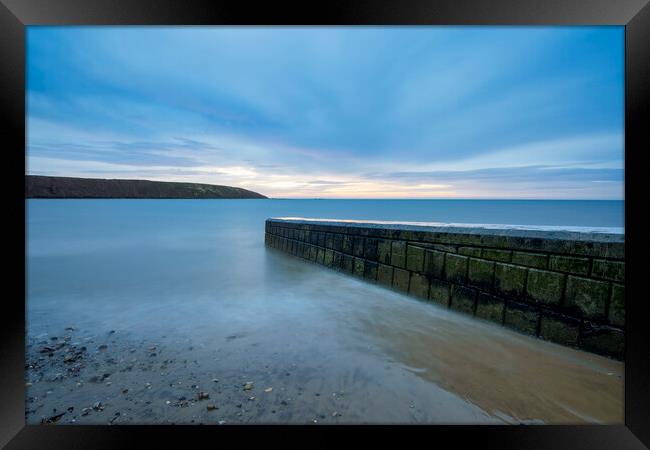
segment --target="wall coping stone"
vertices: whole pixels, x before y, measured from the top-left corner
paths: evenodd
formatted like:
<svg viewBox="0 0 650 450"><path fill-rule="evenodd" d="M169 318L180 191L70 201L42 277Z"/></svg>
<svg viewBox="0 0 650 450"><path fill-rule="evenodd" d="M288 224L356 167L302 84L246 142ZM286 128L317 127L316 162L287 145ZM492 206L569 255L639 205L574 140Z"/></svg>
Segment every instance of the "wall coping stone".
<svg viewBox="0 0 650 450"><path fill-rule="evenodd" d="M487 234L499 236L552 238L570 240L585 240L601 242L615 242L624 243L624 227L589 227L567 226L518 225L496 224L486 224L427 222L385 221L312 218L290 217L275 217L267 220L272 221L299 224L350 227L360 226L366 228L373 228L414 231L477 234Z"/></svg>
<svg viewBox="0 0 650 450"><path fill-rule="evenodd" d="M625 247L625 236L623 228L611 227L583 227L537 226L490 224L472 224L429 222L403 222L291 217L277 217L266 219L272 223L310 226L317 229L321 226L325 229L336 232L332 227L340 228L340 232L385 238L400 239L393 233L408 232L419 234L406 239L410 241L435 242L441 243L455 241L457 236L466 236L468 245L475 245L480 247L505 248L512 250L526 250L534 252L559 253L566 255L576 255L618 259L624 259Z"/></svg>

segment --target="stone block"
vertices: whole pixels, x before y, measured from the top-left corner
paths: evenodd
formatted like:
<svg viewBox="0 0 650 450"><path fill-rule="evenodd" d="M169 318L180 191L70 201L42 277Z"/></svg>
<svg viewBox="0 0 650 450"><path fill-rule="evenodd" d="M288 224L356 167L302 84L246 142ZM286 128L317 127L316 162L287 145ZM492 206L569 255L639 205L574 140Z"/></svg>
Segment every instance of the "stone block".
<svg viewBox="0 0 650 450"><path fill-rule="evenodd" d="M616 261L600 260L596 259L593 261L592 274L593 277L601 278L613 281L624 282L625 280L625 262Z"/></svg>
<svg viewBox="0 0 650 450"><path fill-rule="evenodd" d="M480 292L477 299L476 316L488 320L501 324L503 323L503 317L505 304L503 299L486 293Z"/></svg>
<svg viewBox="0 0 650 450"><path fill-rule="evenodd" d="M623 331L609 326L601 326L588 323L584 324L579 343L580 348L603 355L612 357L620 360L624 358L625 338Z"/></svg>
<svg viewBox="0 0 650 450"><path fill-rule="evenodd" d="M383 264L379 264L378 267L377 279L378 283L386 286L390 287L392 286L393 272L393 267L388 265Z"/></svg>
<svg viewBox="0 0 650 450"><path fill-rule="evenodd" d="M464 284L466 279L467 268L468 262L468 257L454 254L446 254L445 271L445 278L447 281L459 284Z"/></svg>
<svg viewBox="0 0 650 450"><path fill-rule="evenodd" d="M526 289L528 298L534 302L552 305L559 305L562 299L566 279L566 275L560 273L534 269L529 269Z"/></svg>
<svg viewBox="0 0 650 450"><path fill-rule="evenodd" d="M353 243L353 255L356 257L363 257L365 244L365 238L358 236L354 238Z"/></svg>
<svg viewBox="0 0 650 450"><path fill-rule="evenodd" d="M322 232L319 232L318 235L318 240L317 244L318 246L323 248L325 247L326 233Z"/></svg>
<svg viewBox="0 0 650 450"><path fill-rule="evenodd" d="M319 248L313 245L310 245L309 248L309 260L315 262L316 262L317 258L317 249Z"/></svg>
<svg viewBox="0 0 650 450"><path fill-rule="evenodd" d="M331 267L333 263L333 257L334 253L333 250L329 249L326 249L325 251L324 258L324 262L323 262L325 266Z"/></svg>
<svg viewBox="0 0 650 450"><path fill-rule="evenodd" d="M465 256L480 257L481 253L481 249L476 247L459 247L458 250L458 254L464 255Z"/></svg>
<svg viewBox="0 0 650 450"><path fill-rule="evenodd" d="M324 264L324 260L325 250L324 248L318 247L317 254L317 258L316 262L322 265Z"/></svg>
<svg viewBox="0 0 650 450"><path fill-rule="evenodd" d="M364 275L365 264L363 259L355 257L354 259L353 274L354 275L359 277L363 277Z"/></svg>
<svg viewBox="0 0 650 450"><path fill-rule="evenodd" d="M457 247L453 246L453 245L433 244L433 248L438 251L449 253L457 253Z"/></svg>
<svg viewBox="0 0 650 450"><path fill-rule="evenodd" d="M354 259L351 255L345 254L343 254L343 263L342 268L343 266L343 271L347 273L352 273L354 268Z"/></svg>
<svg viewBox="0 0 650 450"><path fill-rule="evenodd" d="M353 254L353 236L347 235L343 235L342 246L342 252L346 254L351 255Z"/></svg>
<svg viewBox="0 0 650 450"><path fill-rule="evenodd" d="M333 246L334 250L338 252L342 252L343 248L343 235L338 233L334 234L333 241Z"/></svg>
<svg viewBox="0 0 650 450"><path fill-rule="evenodd" d="M512 302L506 302L504 321L504 325L508 327L529 335L537 335L537 326L540 314L538 308L529 305Z"/></svg>
<svg viewBox="0 0 650 450"><path fill-rule="evenodd" d="M617 326L622 327L625 325L625 288L623 285L613 284L612 289L612 293L610 301L608 318L610 323Z"/></svg>
<svg viewBox="0 0 650 450"><path fill-rule="evenodd" d="M444 306L448 307L450 300L450 293L451 285L444 281L436 279L431 279L429 295L429 299Z"/></svg>
<svg viewBox="0 0 650 450"><path fill-rule="evenodd" d="M485 291L490 291L493 286L493 282L495 267L495 262L481 259L470 258L468 265L468 283Z"/></svg>
<svg viewBox="0 0 650 450"><path fill-rule="evenodd" d="M411 245L407 245L407 269L419 273L423 273L424 252L424 248L418 247Z"/></svg>
<svg viewBox="0 0 650 450"><path fill-rule="evenodd" d="M582 258L554 255L550 256L549 268L554 271L565 272L580 275L587 275L589 271L589 258Z"/></svg>
<svg viewBox="0 0 650 450"><path fill-rule="evenodd" d="M503 296L514 298L521 298L524 294L524 288L526 281L526 269L522 267L509 264L496 263L494 270L494 289Z"/></svg>
<svg viewBox="0 0 650 450"><path fill-rule="evenodd" d="M375 262L378 261L378 240L374 238L366 238L365 244L364 255L365 259Z"/></svg>
<svg viewBox="0 0 650 450"><path fill-rule="evenodd" d="M467 313L473 315L475 310L477 291L474 289L457 285L451 285L451 302L450 307L455 310Z"/></svg>
<svg viewBox="0 0 650 450"><path fill-rule="evenodd" d="M441 279L443 276L445 253L439 251L426 249L425 251L423 273L429 276Z"/></svg>
<svg viewBox="0 0 650 450"><path fill-rule="evenodd" d="M325 247L328 249L333 249L333 236L335 236L331 233L326 233L325 238Z"/></svg>
<svg viewBox="0 0 650 450"><path fill-rule="evenodd" d="M543 311L541 317L540 332L539 337L552 342L569 346L577 346L580 332L580 320L557 314L547 311Z"/></svg>
<svg viewBox="0 0 650 450"><path fill-rule="evenodd" d="M395 230L396 238L401 240L408 241L413 241L417 240L417 236L415 232L411 230Z"/></svg>
<svg viewBox="0 0 650 450"><path fill-rule="evenodd" d="M496 261L505 262L510 262L512 252L508 250L488 249L483 248L481 254L482 258Z"/></svg>
<svg viewBox="0 0 650 450"><path fill-rule="evenodd" d="M402 241L392 241L391 262L392 265L399 268L406 268L406 243Z"/></svg>
<svg viewBox="0 0 650 450"><path fill-rule="evenodd" d="M333 258L332 267L335 269L340 270L342 269L343 259L343 254L335 251L333 254Z"/></svg>
<svg viewBox="0 0 650 450"><path fill-rule="evenodd" d="M385 264L390 264L391 262L390 258L392 250L391 249L391 240L379 240L378 245L378 262Z"/></svg>
<svg viewBox="0 0 650 450"><path fill-rule="evenodd" d="M375 282L377 279L377 273L378 265L377 263L372 261L367 260L365 261L364 272L364 278L370 281Z"/></svg>
<svg viewBox="0 0 650 450"><path fill-rule="evenodd" d="M568 276L566 294L564 306L570 308L579 310L585 318L594 319L605 319L605 314L609 291L609 287L607 282L573 276Z"/></svg>
<svg viewBox="0 0 650 450"><path fill-rule="evenodd" d="M410 279L409 290L409 294L421 298L428 299L429 289L429 280L426 276L416 273L412 273Z"/></svg>
<svg viewBox="0 0 650 450"><path fill-rule="evenodd" d="M536 268L546 269L548 262L548 256L544 254L521 252L516 252L516 251L512 253L512 258L511 260L513 264Z"/></svg>
<svg viewBox="0 0 650 450"><path fill-rule="evenodd" d="M395 267L393 275L393 287L398 290L405 292L409 291L408 290L409 284L410 272L406 270Z"/></svg>

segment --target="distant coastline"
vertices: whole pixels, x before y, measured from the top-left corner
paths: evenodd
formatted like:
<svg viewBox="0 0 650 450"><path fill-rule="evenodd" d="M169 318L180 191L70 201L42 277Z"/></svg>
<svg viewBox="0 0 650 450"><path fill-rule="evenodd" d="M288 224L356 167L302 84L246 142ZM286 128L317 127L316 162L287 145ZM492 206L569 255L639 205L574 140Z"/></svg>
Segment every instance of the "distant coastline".
<svg viewBox="0 0 650 450"><path fill-rule="evenodd" d="M168 182L144 180L106 179L26 175L26 198L102 198L165 199L266 199L267 197L259 193L241 188L228 186L195 183L177 182Z"/></svg>

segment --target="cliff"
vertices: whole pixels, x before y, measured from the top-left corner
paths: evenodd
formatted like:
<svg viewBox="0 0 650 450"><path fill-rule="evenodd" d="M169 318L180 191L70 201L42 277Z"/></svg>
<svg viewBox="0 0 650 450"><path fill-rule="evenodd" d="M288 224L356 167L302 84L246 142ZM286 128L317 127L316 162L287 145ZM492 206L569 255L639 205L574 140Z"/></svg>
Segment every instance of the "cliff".
<svg viewBox="0 0 650 450"><path fill-rule="evenodd" d="M26 198L166 198L189 199L261 199L267 197L259 193L240 188L227 186L194 183L176 182L166 182L143 180L103 179L26 175Z"/></svg>

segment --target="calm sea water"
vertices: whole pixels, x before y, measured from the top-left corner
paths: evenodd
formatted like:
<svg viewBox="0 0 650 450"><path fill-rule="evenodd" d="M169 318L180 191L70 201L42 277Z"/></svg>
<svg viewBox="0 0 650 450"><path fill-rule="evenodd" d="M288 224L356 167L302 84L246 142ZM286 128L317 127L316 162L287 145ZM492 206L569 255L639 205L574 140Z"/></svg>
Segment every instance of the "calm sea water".
<svg viewBox="0 0 650 450"><path fill-rule="evenodd" d="M623 202L607 201L331 200L27 200L27 331L31 338L60 333L68 325L95 335L114 330L134 340L170 339L205 347L227 343L257 361L302 366L305 384L319 382L318 388L357 389L360 395L375 388L374 404L366 402L355 416L373 420L485 422L503 416L535 420L573 420L616 421L623 400L616 384L612 390L616 405L600 403L601 388L586 393L579 385L597 386L614 369L603 366L598 357L582 361L578 353L522 336L302 261L264 247L264 220L269 217L292 216L349 219L610 227L623 227ZM522 402L518 411L507 397L487 398L481 380L464 377L508 379L511 395L528 396L532 371L542 372L551 366L554 373L536 384L536 402ZM439 401L446 406L437 412L426 407L426 401ZM237 367L239 354L235 351L228 366ZM536 360L530 351L545 355ZM249 339L227 340L234 335ZM508 368L496 361L507 359ZM456 367L464 367L461 377Z"/></svg>
<svg viewBox="0 0 650 450"><path fill-rule="evenodd" d="M103 301L106 308L114 307L121 301L141 301L154 298L161 304L165 299L180 298L196 301L220 293L224 296L259 297L259 291L272 284L277 275L264 244L264 222L266 218L284 216L379 220L430 221L442 222L623 227L623 201L522 201L448 200L59 200L43 199L27 201L27 262L29 306L38 307L42 301L73 304L80 314L85 305ZM39 320L29 324L39 328ZM126 320L141 320L140 315Z"/></svg>

